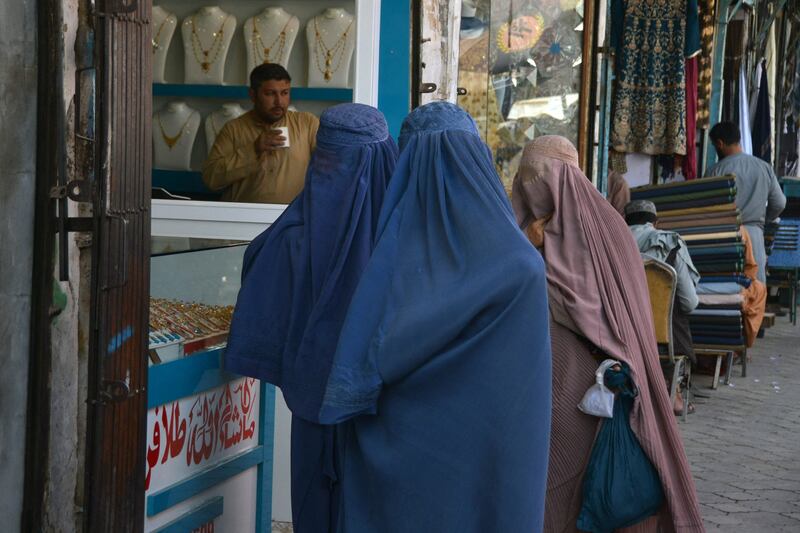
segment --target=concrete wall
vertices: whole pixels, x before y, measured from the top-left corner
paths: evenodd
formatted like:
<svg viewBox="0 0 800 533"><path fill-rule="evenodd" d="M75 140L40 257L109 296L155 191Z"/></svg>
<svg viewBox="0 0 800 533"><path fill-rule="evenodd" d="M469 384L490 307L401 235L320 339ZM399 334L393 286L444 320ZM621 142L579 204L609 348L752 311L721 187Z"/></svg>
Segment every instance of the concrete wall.
<svg viewBox="0 0 800 533"><path fill-rule="evenodd" d="M0 251L0 345L2 349L0 376L0 513L3 531L19 531L23 491L24 472L25 416L27 396L33 236L36 140L36 5L33 0L0 1L0 120Z"/></svg>

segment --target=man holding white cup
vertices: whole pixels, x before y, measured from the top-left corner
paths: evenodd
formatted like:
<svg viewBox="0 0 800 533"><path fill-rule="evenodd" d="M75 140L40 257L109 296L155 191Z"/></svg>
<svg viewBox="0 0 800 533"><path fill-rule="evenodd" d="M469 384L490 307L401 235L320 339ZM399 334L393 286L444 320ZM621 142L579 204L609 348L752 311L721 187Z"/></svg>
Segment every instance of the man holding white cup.
<svg viewBox="0 0 800 533"><path fill-rule="evenodd" d="M291 79L287 71L279 64L264 64L256 67L250 74L250 97L253 103L253 110L225 124L219 132L203 168L203 180L211 191L223 191L222 199L226 201L285 204L290 203L303 188L307 166L316 144L316 135L319 124L318 118L309 113L288 110L290 102Z"/></svg>

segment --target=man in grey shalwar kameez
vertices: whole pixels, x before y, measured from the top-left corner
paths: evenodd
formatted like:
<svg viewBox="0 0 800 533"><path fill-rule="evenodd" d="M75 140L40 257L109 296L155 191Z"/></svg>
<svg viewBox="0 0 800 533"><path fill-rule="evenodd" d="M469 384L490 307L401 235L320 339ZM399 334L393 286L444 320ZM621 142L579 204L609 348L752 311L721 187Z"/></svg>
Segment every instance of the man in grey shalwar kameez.
<svg viewBox="0 0 800 533"><path fill-rule="evenodd" d="M765 222L769 222L777 218L785 208L786 200L772 167L762 160L743 152L740 143L740 132L738 126L731 122L720 122L710 130L709 135L720 159L717 164L706 170L705 176L719 176L732 174L736 176L737 193L735 203L741 214L742 222L749 234L752 242L754 256L758 265L758 280L766 284L766 255L763 230Z"/></svg>

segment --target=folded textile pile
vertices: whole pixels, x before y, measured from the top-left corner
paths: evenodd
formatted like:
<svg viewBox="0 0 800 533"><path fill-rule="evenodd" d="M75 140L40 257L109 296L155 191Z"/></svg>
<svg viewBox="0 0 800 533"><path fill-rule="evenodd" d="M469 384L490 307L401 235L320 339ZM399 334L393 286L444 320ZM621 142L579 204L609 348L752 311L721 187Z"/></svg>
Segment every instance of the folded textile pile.
<svg viewBox="0 0 800 533"><path fill-rule="evenodd" d="M791 269L800 268L800 219L782 218L774 234L774 243L768 259L768 265L770 269L770 275L772 269Z"/></svg>
<svg viewBox="0 0 800 533"><path fill-rule="evenodd" d="M736 185L734 176L724 176L669 184L636 188L631 190L631 200L648 200L656 204L658 212L658 228L678 232L686 242L690 256L701 277L698 291L700 302L698 308L689 316L694 344L711 345L740 346L745 344L746 339L742 308L747 303L743 293L750 285L751 281L745 274L745 247L742 235L740 215L735 205Z"/></svg>

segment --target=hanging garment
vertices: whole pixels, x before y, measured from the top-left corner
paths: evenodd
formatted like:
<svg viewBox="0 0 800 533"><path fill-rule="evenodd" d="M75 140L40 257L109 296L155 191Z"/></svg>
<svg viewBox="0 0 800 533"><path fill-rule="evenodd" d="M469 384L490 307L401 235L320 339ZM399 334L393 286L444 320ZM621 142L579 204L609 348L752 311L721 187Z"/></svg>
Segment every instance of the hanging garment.
<svg viewBox="0 0 800 533"><path fill-rule="evenodd" d="M509 201L471 118L463 110L443 101L416 108L405 120L400 135L401 155L381 213L376 248L353 298L341 336L320 417L326 423L341 423L342 484L341 529L342 533L483 533L489 531L530 532L542 530L551 405L551 365L544 263L516 225Z"/></svg>
<svg viewBox="0 0 800 533"><path fill-rule="evenodd" d="M685 58L695 55L700 49L697 13L697 0L668 0L657 2L646 0L612 0L611 43L616 50L615 67L617 79L614 94L613 128L611 138L612 146L616 151L652 154L686 154L686 95Z"/></svg>
<svg viewBox="0 0 800 533"><path fill-rule="evenodd" d="M280 387L293 416L292 433L292 510L296 533L323 533L335 530L339 505L333 427L318 424L317 416L342 323L349 301L373 248L377 219L389 178L395 167L397 148L382 114L374 108L359 104L344 104L327 109L321 116L316 148L309 164L304 189L275 223L252 242L245 253L241 287L233 317L225 358L226 370L264 380Z"/></svg>
<svg viewBox="0 0 800 533"><path fill-rule="evenodd" d="M751 133L749 104L748 103L748 91L744 63L740 68L738 93L739 123L739 127L741 135L740 144L743 152L749 155L753 155L752 137Z"/></svg>
<svg viewBox="0 0 800 533"><path fill-rule="evenodd" d="M542 136L527 145L512 194L512 201L518 221L526 228L532 220L542 221L550 217L544 226L543 254L547 268L549 302L552 320L565 328L553 333L554 385L551 456L546 509L547 531L573 531L579 507L573 504L590 453L597 426L583 420L574 403L572 409L560 398L562 394L573 395L581 376L566 377L555 370L566 366L560 359L578 356L584 363L593 351L628 363L640 392L634 403L630 420L633 431L659 474L667 501L658 518L661 523L640 531L674 530L684 532L700 532L704 530L694 485L660 365L651 314L648 289L643 266L639 251L626 223L602 197L578 167L577 151L564 137ZM583 381L581 394L592 384L594 370Z"/></svg>
<svg viewBox="0 0 800 533"><path fill-rule="evenodd" d="M715 12L716 0L699 0L698 5L700 29L701 52L699 56L698 77L697 127L703 129L709 128L710 108L710 103L712 88L713 60L713 48L715 28Z"/></svg>
<svg viewBox="0 0 800 533"><path fill-rule="evenodd" d="M693 180L698 177L697 166L698 161L696 143L696 134L697 126L696 122L698 99L698 67L699 57L697 55L686 60L686 145L686 154L682 161L682 169L685 180Z"/></svg>
<svg viewBox="0 0 800 533"><path fill-rule="evenodd" d="M772 153L771 136L772 122L770 114L768 79L768 74L766 68L762 63L761 74L752 133L753 155L763 160L771 166Z"/></svg>

